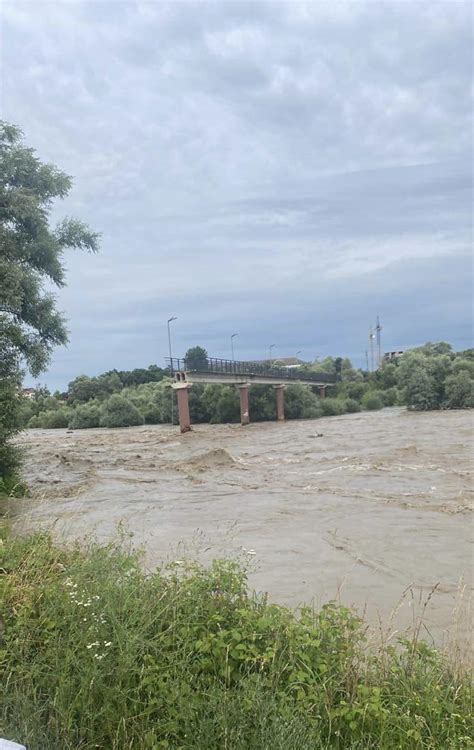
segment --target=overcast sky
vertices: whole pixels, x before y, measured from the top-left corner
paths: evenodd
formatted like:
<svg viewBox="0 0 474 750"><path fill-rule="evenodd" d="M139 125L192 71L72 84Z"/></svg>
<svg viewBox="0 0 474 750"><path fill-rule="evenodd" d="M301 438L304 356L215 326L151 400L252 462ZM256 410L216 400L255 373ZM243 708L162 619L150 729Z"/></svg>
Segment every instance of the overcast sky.
<svg viewBox="0 0 474 750"><path fill-rule="evenodd" d="M230 335L236 331L235 358L264 358L273 343L275 356L323 357L328 354L346 355L362 366L370 324L382 317L384 350L403 348L429 340L450 340L457 349L471 345L472 144L471 4L452 0L444 2L225 2L54 2L3 0L1 15L1 117L19 125L42 159L55 163L75 178L71 196L56 208L56 216L75 215L103 233L100 255L68 254L68 286L58 294L58 304L69 320L69 348L57 350L43 382L62 389L77 374L161 364L167 354L166 320L173 314L173 350L179 356L191 345L202 344L214 356L230 357Z"/></svg>

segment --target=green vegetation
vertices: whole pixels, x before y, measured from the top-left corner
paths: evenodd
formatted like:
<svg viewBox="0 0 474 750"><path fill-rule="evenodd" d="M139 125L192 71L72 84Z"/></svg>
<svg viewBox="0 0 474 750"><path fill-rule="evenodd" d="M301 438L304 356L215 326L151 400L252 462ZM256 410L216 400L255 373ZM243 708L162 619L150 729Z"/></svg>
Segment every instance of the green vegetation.
<svg viewBox="0 0 474 750"><path fill-rule="evenodd" d="M371 411L380 410L383 406L383 401L380 394L376 391L369 391L365 393L362 399L362 404L364 408Z"/></svg>
<svg viewBox="0 0 474 750"><path fill-rule="evenodd" d="M186 370L195 370L204 369L207 367L207 363L208 353L202 346L196 346L191 348L186 352L185 356Z"/></svg>
<svg viewBox="0 0 474 750"><path fill-rule="evenodd" d="M114 394L105 401L103 406L100 426L110 427L129 426L139 425L144 423L144 419L135 405L124 397L118 394Z"/></svg>
<svg viewBox="0 0 474 750"><path fill-rule="evenodd" d="M352 413L362 410L378 410L386 406L405 405L412 409L467 408L474 406L474 358L470 350L458 353L452 352L450 346L441 342L410 351L394 363L389 363L373 374L354 369L348 359L330 358L302 367L302 372L339 372L337 384L328 389L328 397L323 399L310 387L295 383L288 385L285 391L285 413L287 419L314 418ZM41 387L31 399L21 401L20 420L22 426L47 428L68 426L75 429L92 427L166 423L171 421L171 379L167 371L150 364L149 368L130 371L111 371L92 379L83 374L70 383L66 393L52 395ZM215 384L193 386L190 391L190 410L192 423L238 422L240 417L238 391L233 387ZM252 421L265 421L275 419L275 396L272 386L253 386L249 393ZM195 347L186 354L186 358L198 358L207 355L203 347ZM175 404L174 415L176 420L177 412Z"/></svg>
<svg viewBox="0 0 474 750"><path fill-rule="evenodd" d="M2 684L6 687L0 707L0 733L38 750L47 748L121 750L140 748L179 750L312 750L332 748L340 750L464 750L472 746L474 728L471 720L469 680L459 666L455 668L444 656L416 639L369 654L364 643L364 625L351 611L330 603L317 612L305 608L299 615L247 592L245 566L233 561L215 562L208 568L179 561L148 576L143 572L139 555L126 552L118 545L56 548L48 536L38 535L28 538L7 538L2 545L1 601L4 636L0 654Z"/></svg>
<svg viewBox="0 0 474 750"><path fill-rule="evenodd" d="M54 198L66 198L71 188L71 178L52 165L40 163L33 150L22 145L22 132L14 126L0 121L0 409L0 491L20 491L22 486L18 479L20 457L10 440L22 425L21 412L24 408L19 396L22 373L21 367L25 367L35 376L45 370L53 346L67 342L67 335L63 317L55 308L55 298L44 288L53 285L61 288L64 284L63 252L68 249L84 249L94 252L98 246L98 236L79 220L67 218L51 229L48 222ZM47 416L51 426L58 427L67 424L66 418Z"/></svg>

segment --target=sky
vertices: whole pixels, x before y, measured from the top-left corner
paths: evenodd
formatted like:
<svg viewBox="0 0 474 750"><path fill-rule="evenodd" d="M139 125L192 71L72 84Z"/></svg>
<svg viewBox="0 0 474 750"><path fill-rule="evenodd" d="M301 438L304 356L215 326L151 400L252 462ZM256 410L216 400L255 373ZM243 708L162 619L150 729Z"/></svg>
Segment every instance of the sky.
<svg viewBox="0 0 474 750"><path fill-rule="evenodd" d="M54 206L53 222L67 215L80 218L102 233L100 254L67 253L68 286L57 293L58 306L68 318L69 346L57 349L41 382L62 390L76 375L163 364L168 352L167 319L176 316L171 326L174 357L199 343L213 356L230 358L233 332L236 359L265 358L273 343L273 357L298 356L309 361L329 354L349 356L358 367L365 363L369 326L381 316L383 350L403 349L431 340L449 340L457 350L472 345L472 6L464 1L276 2L155 2L3 0L0 12L0 110L2 119L18 124L42 160L54 163L75 178L70 197Z"/></svg>

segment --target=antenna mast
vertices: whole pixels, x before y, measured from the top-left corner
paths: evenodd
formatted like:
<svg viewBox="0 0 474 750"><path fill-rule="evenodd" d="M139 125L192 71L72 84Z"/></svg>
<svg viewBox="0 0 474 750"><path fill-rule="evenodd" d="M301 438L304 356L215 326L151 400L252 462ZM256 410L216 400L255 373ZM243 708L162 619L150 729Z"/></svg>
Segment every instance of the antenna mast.
<svg viewBox="0 0 474 750"><path fill-rule="evenodd" d="M377 316L376 332L377 340L376 339L377 347L377 370L381 367L382 362L381 343L381 335L382 327L380 324L379 316Z"/></svg>
<svg viewBox="0 0 474 750"><path fill-rule="evenodd" d="M373 332L372 326L370 326L369 333L370 354L371 368L371 372L374 372L374 343L375 335Z"/></svg>

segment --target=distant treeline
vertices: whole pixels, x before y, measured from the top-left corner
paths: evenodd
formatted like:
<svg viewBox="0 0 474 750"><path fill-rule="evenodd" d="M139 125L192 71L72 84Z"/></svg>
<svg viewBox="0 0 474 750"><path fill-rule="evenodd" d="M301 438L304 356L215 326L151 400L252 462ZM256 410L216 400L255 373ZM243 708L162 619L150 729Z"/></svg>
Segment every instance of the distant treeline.
<svg viewBox="0 0 474 750"><path fill-rule="evenodd" d="M378 410L385 406L404 405L413 410L468 408L474 406L474 349L455 353L449 344L439 341L409 351L393 361L385 363L376 372L370 373L354 368L349 359L331 357L301 366L300 372L328 372L337 375L337 384L328 389L328 397L322 398L311 387L290 383L285 390L285 414L287 419L314 418L368 410ZM32 398L23 398L21 408L21 425L30 428L72 428L113 427L149 424L170 423L172 416L172 399L176 398L170 386L172 381L168 370L152 365L130 371L113 370L96 377L80 375L70 383L66 392L52 394L44 387L37 388ZM236 388L223 385L196 385L190 389L190 410L193 423L239 422L239 396ZM250 411L252 421L266 421L275 419L275 396L272 386L253 386L250 390ZM176 422L177 411L174 403L173 414ZM189 356L198 349L194 347Z"/></svg>

